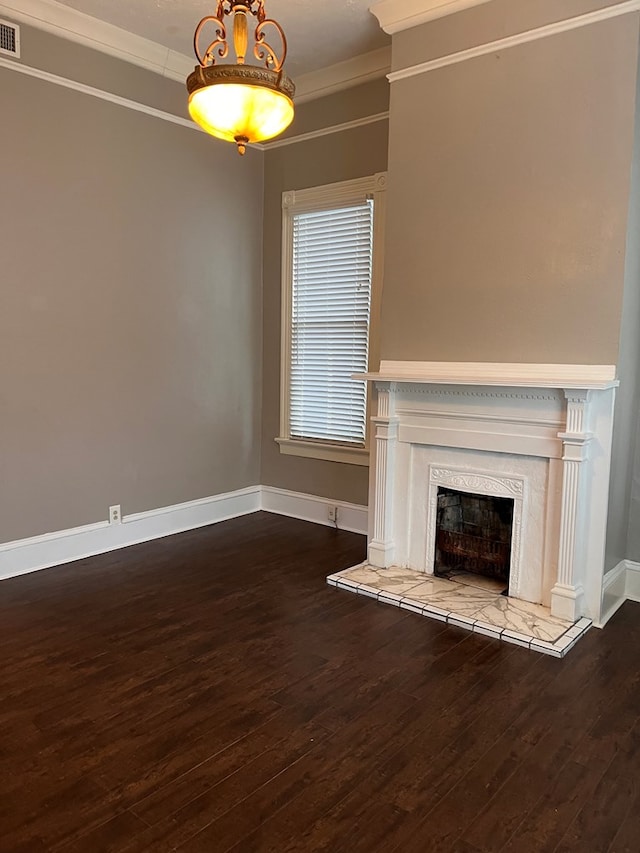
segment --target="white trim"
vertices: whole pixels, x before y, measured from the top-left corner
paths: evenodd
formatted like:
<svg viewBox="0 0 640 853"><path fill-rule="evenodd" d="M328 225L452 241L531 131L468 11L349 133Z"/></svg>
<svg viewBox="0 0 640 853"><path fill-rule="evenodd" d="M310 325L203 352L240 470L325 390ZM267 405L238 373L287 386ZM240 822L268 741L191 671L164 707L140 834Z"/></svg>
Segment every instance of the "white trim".
<svg viewBox="0 0 640 853"><path fill-rule="evenodd" d="M386 567L393 564L395 552L393 502L394 504L394 491L393 474L395 470L398 445L398 426L395 410L395 395L391 394L388 386L379 386L377 398L377 415L371 419L374 427L375 448L369 470L369 503L375 508L370 521L370 535L368 547L368 558L372 564L381 567Z"/></svg>
<svg viewBox="0 0 640 853"><path fill-rule="evenodd" d="M18 21L133 64L182 83L196 64L196 60L161 45L52 0L4 0L0 5L0 12Z"/></svg>
<svg viewBox="0 0 640 853"><path fill-rule="evenodd" d="M232 492L176 505L125 516L119 524L110 524L106 521L11 542L0 544L0 580L85 558L143 542L208 525L257 511L261 508L261 490L258 485Z"/></svg>
<svg viewBox="0 0 640 853"><path fill-rule="evenodd" d="M349 59L321 69L298 76L295 81L296 85L295 103L298 104L329 95L377 79L385 77L391 70L391 47L387 46Z"/></svg>
<svg viewBox="0 0 640 853"><path fill-rule="evenodd" d="M438 384L472 385L569 389L606 389L618 386L615 365L543 364L516 363L440 362L398 361L382 360L379 371L355 376L374 381Z"/></svg>
<svg viewBox="0 0 640 853"><path fill-rule="evenodd" d="M0 55L0 68L5 68L38 79L94 97L101 100L175 124L200 133L206 133L203 129L189 118L179 116L104 90L27 65L10 60L6 60ZM264 151L265 146L260 143L248 143L249 148L259 151ZM208 137L213 141L220 141L213 137Z"/></svg>
<svg viewBox="0 0 640 853"><path fill-rule="evenodd" d="M182 84L196 65L195 57L188 56L52 0L4 0L0 5L0 13L13 19L143 68ZM297 93L295 101L300 103L331 94L385 76L391 69L391 47L384 47L316 71L301 75L296 80Z"/></svg>
<svg viewBox="0 0 640 853"><path fill-rule="evenodd" d="M625 562L627 571L626 580L625 593L627 600L638 602L640 602L640 562L626 560Z"/></svg>
<svg viewBox="0 0 640 853"><path fill-rule="evenodd" d="M640 10L640 0L626 0L616 5L536 28L460 51L449 54L390 73L387 78L392 83L448 66L538 40L603 21Z"/></svg>
<svg viewBox="0 0 640 853"><path fill-rule="evenodd" d="M391 35L403 30L486 3L489 0L380 0L369 9L377 18L383 30Z"/></svg>
<svg viewBox="0 0 640 853"><path fill-rule="evenodd" d="M354 448L346 448L352 458L345 458L345 451L340 450L340 458L336 457L337 445L316 442L312 444L291 438L289 431L290 413L290 362L293 273L293 216L298 213L338 207L342 204L356 203L373 196L375 206L370 320L369 325L369 364L377 347L374 339L377 333L375 326L377 320L376 313L382 287L384 234L382 230L385 220L387 172L381 172L366 177L298 190L285 191L282 195L281 332L280 399L280 435L276 439L283 454L303 456L332 461L340 461L369 465L369 431L371 395L367 393L366 430L364 451L367 455L365 462L360 450L354 455Z"/></svg>
<svg viewBox="0 0 640 853"><path fill-rule="evenodd" d="M363 466L369 466L369 450L365 447L354 447L346 445L336 445L279 437L274 440L279 444L281 454L338 462Z"/></svg>
<svg viewBox="0 0 640 853"><path fill-rule="evenodd" d="M0 68L4 68L103 100L189 129L204 132L197 124L190 119L173 114L107 91L22 63L0 56ZM383 121L388 120L389 110L376 114L272 142L251 144L251 148L264 151L314 139Z"/></svg>
<svg viewBox="0 0 640 853"><path fill-rule="evenodd" d="M4 68L66 88L139 112L200 132L205 132L191 120L166 112L119 95L90 86L37 68L0 57L0 68Z"/></svg>
<svg viewBox="0 0 640 853"><path fill-rule="evenodd" d="M627 568L626 561L622 560L609 572L604 577L602 589L602 602L600 619L597 627L603 627L626 600L626 586ZM613 601L604 611L605 599L605 595Z"/></svg>
<svg viewBox="0 0 640 853"><path fill-rule="evenodd" d="M602 609L600 620L596 627L604 627L621 606L627 601L640 602L640 563L629 560L622 560L609 572L604 577L602 592L602 600L604 609L605 594L611 602L606 610Z"/></svg>
<svg viewBox="0 0 640 853"><path fill-rule="evenodd" d="M327 127L295 136L291 136L268 143L262 143L260 147L265 150L269 150L311 140L365 126L375 123L388 120L389 118L389 110L383 112L371 115L358 119Z"/></svg>
<svg viewBox="0 0 640 853"><path fill-rule="evenodd" d="M377 191L383 191L386 187L386 171L371 176L343 181L320 186L282 192L282 207L285 211L295 206L296 211L313 210L323 207L332 207L336 204L356 202L362 197Z"/></svg>
<svg viewBox="0 0 640 853"><path fill-rule="evenodd" d="M527 481L528 506L522 510L522 570L517 597L551 607L552 615L573 621L582 614L598 620L602 610L602 591L612 428L615 388L562 390L563 384L575 377L554 377L551 391L540 387L540 377L526 379L527 390L513 387L514 377L472 382L457 370L453 383L450 373L433 381L433 372L416 381L407 378L377 381L379 412L374 420L377 441L371 458L369 504L374 525L369 548L369 562L381 568L396 564L425 572L430 508L430 464L446 470L462 469L514 485L521 478Z"/></svg>
<svg viewBox="0 0 640 853"><path fill-rule="evenodd" d="M248 488L197 500L124 516L121 523L114 524L104 521L0 544L0 581L6 579L73 562L152 540L194 529L263 510L324 525L367 535L368 507L266 486L249 486ZM328 506L338 507L337 525L328 520Z"/></svg>
<svg viewBox="0 0 640 853"><path fill-rule="evenodd" d="M368 517L368 507L326 498L291 491L269 486L262 486L262 509L269 512L303 520L356 533L363 535L367 535ZM328 520L328 509L331 505L338 508L336 523Z"/></svg>

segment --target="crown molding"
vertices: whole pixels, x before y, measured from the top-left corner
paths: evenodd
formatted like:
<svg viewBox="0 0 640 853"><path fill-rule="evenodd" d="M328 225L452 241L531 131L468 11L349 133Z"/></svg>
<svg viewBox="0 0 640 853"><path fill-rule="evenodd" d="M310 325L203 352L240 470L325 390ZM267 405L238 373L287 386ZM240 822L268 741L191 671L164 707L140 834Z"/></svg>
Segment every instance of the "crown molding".
<svg viewBox="0 0 640 853"><path fill-rule="evenodd" d="M196 60L159 44L66 6L53 0L0 0L0 13L17 22L29 25L135 65L181 83L193 70ZM391 71L391 47L386 47L325 68L299 76L296 81L296 102L301 103L383 77Z"/></svg>
<svg viewBox="0 0 640 853"><path fill-rule="evenodd" d="M366 116L362 118L318 129L318 130L279 139L272 142L260 143L260 147L264 150L269 150L288 146L294 144L311 140L365 126L383 121L388 121L389 117L389 111L384 111L379 113Z"/></svg>
<svg viewBox="0 0 640 853"><path fill-rule="evenodd" d="M622 0L618 3L598 10L562 20L551 24L545 25L467 49L446 55L395 71L388 75L388 79L392 83L482 56L492 54L518 46L605 21L620 16L640 11L640 0Z"/></svg>
<svg viewBox="0 0 640 853"><path fill-rule="evenodd" d="M203 129L192 120L104 90L27 65L21 62L0 56L0 69L4 69L37 79L93 97L153 117L201 133L205 133ZM251 143L247 146L254 150L263 152L266 146L261 143ZM209 136L210 141L217 143L221 141ZM338 132L332 128L328 132ZM291 142L301 141L297 138Z"/></svg>
<svg viewBox="0 0 640 853"><path fill-rule="evenodd" d="M33 67L18 61L0 56L0 68L34 78L85 94L134 111L143 113L162 120L202 133L202 129L190 119L182 117L84 83ZM263 152L271 149L298 143L387 120L390 112L385 111L351 121L267 143L256 143L249 145L252 149Z"/></svg>
<svg viewBox="0 0 640 853"><path fill-rule="evenodd" d="M166 47L90 16L52 0L3 0L0 4L0 13L20 23L26 24L133 64L173 80L183 82L195 65L195 60Z"/></svg>
<svg viewBox="0 0 640 853"><path fill-rule="evenodd" d="M0 56L0 68L34 78L85 94L134 111L142 113L201 133L205 132L192 120L83 83L79 81L63 77L18 61ZM379 122L388 120L389 112L385 111L358 119L290 137L279 139L269 143L256 143L249 145L252 149L263 152L268 150L314 139Z"/></svg>
<svg viewBox="0 0 640 853"><path fill-rule="evenodd" d="M491 0L380 0L369 9L377 18L383 30L391 35L406 29L480 5Z"/></svg>
<svg viewBox="0 0 640 853"><path fill-rule="evenodd" d="M18 61L0 57L0 69L11 71L81 93L138 112L193 130L204 133L202 129L190 119L168 112L104 90L27 65ZM257 149L262 146L250 146Z"/></svg>
<svg viewBox="0 0 640 853"><path fill-rule="evenodd" d="M296 78L296 103L302 103L362 84L366 82L384 77L391 71L391 47L387 46L352 58L325 68L302 75Z"/></svg>

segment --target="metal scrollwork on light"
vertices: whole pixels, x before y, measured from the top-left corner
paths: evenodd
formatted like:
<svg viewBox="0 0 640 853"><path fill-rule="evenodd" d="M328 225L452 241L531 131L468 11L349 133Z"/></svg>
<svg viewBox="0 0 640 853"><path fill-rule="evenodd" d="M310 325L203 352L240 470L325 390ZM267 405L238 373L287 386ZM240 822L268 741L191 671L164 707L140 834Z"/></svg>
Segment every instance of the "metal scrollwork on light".
<svg viewBox="0 0 640 853"><path fill-rule="evenodd" d="M253 54L258 61L263 62L267 69L278 72L282 69L287 55L287 41L284 31L277 21L266 17L263 0L219 0L215 15L206 16L199 22L194 35L194 50L201 67L209 67L215 65L219 59L225 59L229 53L229 43L224 18L238 12L242 14L237 20L246 34L246 16L251 15L257 19L257 25L254 34ZM246 39L246 35L239 38L239 30L234 20L234 44L239 63L244 63ZM215 26L215 36L204 52L200 51L199 45L204 28L209 25ZM269 28L276 31L281 43L280 49L273 46L268 39Z"/></svg>
<svg viewBox="0 0 640 853"><path fill-rule="evenodd" d="M226 28L221 17L224 13L223 7L223 3L219 2L216 16L206 16L199 23L194 34L194 50L197 58L202 68L216 64L216 53L218 58L223 59L228 55L229 49L226 32ZM210 23L216 27L215 33L217 37L210 43L205 52L201 54L199 49L199 45L201 34L205 26Z"/></svg>
<svg viewBox="0 0 640 853"><path fill-rule="evenodd" d="M267 68L276 71L280 71L286 58L287 52L287 43L285 34L280 25L274 19L264 19L259 22L255 32L255 37L256 43L254 47L254 55L260 61L264 61ZM269 26L273 27L280 37L282 44L281 56L279 57L277 51L267 42L266 38L265 31Z"/></svg>

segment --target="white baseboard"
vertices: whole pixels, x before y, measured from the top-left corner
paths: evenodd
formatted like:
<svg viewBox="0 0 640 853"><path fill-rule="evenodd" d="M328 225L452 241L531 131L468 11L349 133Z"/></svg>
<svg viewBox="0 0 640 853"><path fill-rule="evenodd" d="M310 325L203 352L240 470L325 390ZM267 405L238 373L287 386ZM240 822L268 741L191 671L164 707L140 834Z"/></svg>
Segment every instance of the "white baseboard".
<svg viewBox="0 0 640 853"><path fill-rule="evenodd" d="M626 561L622 560L609 572L605 576L603 582L601 612L597 627L601 627L605 625L617 611L626 600L626 576L627 572Z"/></svg>
<svg viewBox="0 0 640 853"><path fill-rule="evenodd" d="M640 563L628 560L622 560L605 576L603 584L602 609L598 627L603 627L627 600L640 602Z"/></svg>
<svg viewBox="0 0 640 853"><path fill-rule="evenodd" d="M629 560L626 560L626 598L631 601L640 602L640 563Z"/></svg>
<svg viewBox="0 0 640 853"><path fill-rule="evenodd" d="M110 524L106 521L0 544L0 580L71 562L132 545L242 516L262 509L266 511L333 527L334 523L328 521L327 506L332 505L338 507L337 526L341 529L367 535L367 507L284 490L273 487L253 486L232 492L125 516L120 524Z"/></svg>
<svg viewBox="0 0 640 853"><path fill-rule="evenodd" d="M110 524L106 521L11 542L0 544L0 580L74 561L165 536L211 524L260 510L260 486L254 486L233 492L140 513L124 516L121 524Z"/></svg>
<svg viewBox="0 0 640 853"><path fill-rule="evenodd" d="M368 507L292 491L269 486L262 486L262 510L331 527L335 527L347 531L367 535L368 523ZM337 507L337 523L328 520L328 509L331 505Z"/></svg>

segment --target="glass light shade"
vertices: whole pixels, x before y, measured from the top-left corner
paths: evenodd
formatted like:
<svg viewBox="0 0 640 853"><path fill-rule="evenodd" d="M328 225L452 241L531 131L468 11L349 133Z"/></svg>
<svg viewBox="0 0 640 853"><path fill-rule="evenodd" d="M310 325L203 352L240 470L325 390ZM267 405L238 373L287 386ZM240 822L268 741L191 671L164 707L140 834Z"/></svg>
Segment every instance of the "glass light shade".
<svg viewBox="0 0 640 853"><path fill-rule="evenodd" d="M215 82L193 92L189 98L189 112L194 121L213 136L232 142L240 138L245 139L249 142L257 142L269 139L283 132L293 120L294 109L292 100L283 92L264 86L240 83Z"/></svg>

